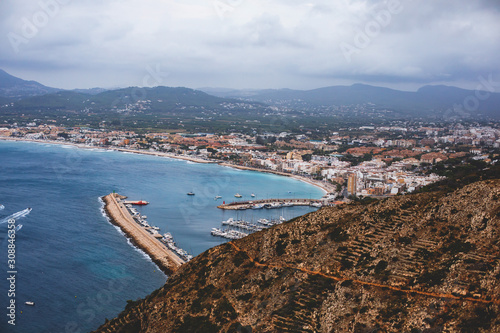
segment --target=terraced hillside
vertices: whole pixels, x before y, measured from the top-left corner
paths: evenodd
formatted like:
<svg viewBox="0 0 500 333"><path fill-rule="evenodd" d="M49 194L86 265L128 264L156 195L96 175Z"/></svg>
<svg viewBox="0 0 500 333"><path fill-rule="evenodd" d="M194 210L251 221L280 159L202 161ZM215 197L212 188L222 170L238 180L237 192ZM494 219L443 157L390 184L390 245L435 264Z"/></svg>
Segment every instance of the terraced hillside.
<svg viewBox="0 0 500 333"><path fill-rule="evenodd" d="M237 241L213 248L198 256L169 278L166 284L145 299L130 304L119 317L104 324L97 332L500 332L500 180L487 180L465 186L453 192L434 192L394 197L369 204L353 204L323 209Z"/></svg>

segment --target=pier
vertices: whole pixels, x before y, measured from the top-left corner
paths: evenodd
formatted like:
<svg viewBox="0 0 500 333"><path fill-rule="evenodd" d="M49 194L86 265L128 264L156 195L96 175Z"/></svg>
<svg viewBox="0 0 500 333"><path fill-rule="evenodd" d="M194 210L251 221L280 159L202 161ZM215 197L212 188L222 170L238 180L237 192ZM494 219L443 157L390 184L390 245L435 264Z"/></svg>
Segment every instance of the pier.
<svg viewBox="0 0 500 333"><path fill-rule="evenodd" d="M136 222L126 207L124 200L126 197L113 193L104 197L105 206L105 210L109 217L112 223L116 225L131 239L132 243L144 251L158 266L161 270L167 274L172 274L185 262L180 258L144 228Z"/></svg>
<svg viewBox="0 0 500 333"><path fill-rule="evenodd" d="M334 203L330 202L323 199L303 199L287 198L285 199L263 199L259 200L239 201L233 202L226 204L219 205L217 208L227 210L243 210L248 209L271 208L276 208L296 206L309 206L320 207L324 205L329 205ZM258 206L262 205L262 207Z"/></svg>

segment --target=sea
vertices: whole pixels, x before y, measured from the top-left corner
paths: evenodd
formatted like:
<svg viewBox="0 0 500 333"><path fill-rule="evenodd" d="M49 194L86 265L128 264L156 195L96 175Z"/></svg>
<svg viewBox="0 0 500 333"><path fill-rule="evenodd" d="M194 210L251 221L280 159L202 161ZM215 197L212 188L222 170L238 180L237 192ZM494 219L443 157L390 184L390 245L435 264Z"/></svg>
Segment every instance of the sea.
<svg viewBox="0 0 500 333"><path fill-rule="evenodd" d="M161 233L170 232L179 246L195 256L228 240L210 235L211 228L221 227L221 221L231 217L255 222L260 218L292 218L316 210L311 207L294 207L240 211L224 211L216 207L223 202L250 200L253 192L255 199L272 198L319 198L325 193L320 189L301 181L286 177L252 171L245 171L213 164L204 164L169 158L99 149L83 149L68 145L26 142L0 141L0 302L3 313L0 317L0 332L61 332L75 333L95 330L108 319L114 318L124 309L128 301L143 298L163 285L168 278L142 251L134 247L119 229L112 225L104 214L101 197L114 191L135 200L147 200L149 205L137 208L150 224L159 227ZM14 225L8 223L9 216L16 216ZM234 197L236 193L242 194L241 200ZM26 305L27 300L34 302L34 306ZM12 316L12 301L16 309Z"/></svg>

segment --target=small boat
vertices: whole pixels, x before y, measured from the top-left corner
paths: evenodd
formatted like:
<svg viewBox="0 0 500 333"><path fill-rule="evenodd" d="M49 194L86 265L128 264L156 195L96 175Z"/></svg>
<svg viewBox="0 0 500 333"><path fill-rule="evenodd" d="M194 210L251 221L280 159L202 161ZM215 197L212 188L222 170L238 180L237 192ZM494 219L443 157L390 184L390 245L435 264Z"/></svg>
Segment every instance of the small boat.
<svg viewBox="0 0 500 333"><path fill-rule="evenodd" d="M32 301L26 301L25 304L30 306L34 306L36 304Z"/></svg>
<svg viewBox="0 0 500 333"><path fill-rule="evenodd" d="M196 194L192 192L188 192L187 195L192 196L194 196Z"/></svg>
<svg viewBox="0 0 500 333"><path fill-rule="evenodd" d="M223 197L218 195L216 196L215 196L214 200L217 200Z"/></svg>
<svg viewBox="0 0 500 333"><path fill-rule="evenodd" d="M235 197L240 198L242 197L242 195L238 193L234 195Z"/></svg>
<svg viewBox="0 0 500 333"><path fill-rule="evenodd" d="M2 206L0 203L0 210L3 210L5 208L3 204Z"/></svg>
<svg viewBox="0 0 500 333"><path fill-rule="evenodd" d="M141 200L137 201L129 202L133 205L140 205L140 206L144 205L148 205L149 203L149 202Z"/></svg>
<svg viewBox="0 0 500 333"><path fill-rule="evenodd" d="M255 194L253 193L252 192L251 197L255 197Z"/></svg>

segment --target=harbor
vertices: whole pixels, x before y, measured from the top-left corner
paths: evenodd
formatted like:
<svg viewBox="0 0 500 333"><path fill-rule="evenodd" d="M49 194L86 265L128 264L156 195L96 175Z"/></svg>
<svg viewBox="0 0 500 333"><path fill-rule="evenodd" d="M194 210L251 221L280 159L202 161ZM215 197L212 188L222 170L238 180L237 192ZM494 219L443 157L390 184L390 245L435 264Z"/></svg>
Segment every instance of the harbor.
<svg viewBox="0 0 500 333"><path fill-rule="evenodd" d="M148 224L146 220L146 216L141 216L136 209L132 208L131 204L124 201L127 198L116 193L111 193L103 198L105 205L105 210L112 223L116 225L131 239L132 243L144 251L161 270L167 274L171 274L192 257L185 251L176 247L175 243L171 235L167 233L163 236L158 232L159 228Z"/></svg>
<svg viewBox="0 0 500 333"><path fill-rule="evenodd" d="M257 220L258 224L257 224L243 220L234 220L233 218L220 222L225 225L230 227L224 229L218 228L212 228L211 233L212 236L220 237L225 238L230 240L234 240L242 238L247 236L251 233L260 231L278 224L281 224L287 220L280 215L279 219L272 219L270 220L263 218ZM241 229L245 230L244 232L236 229Z"/></svg>

